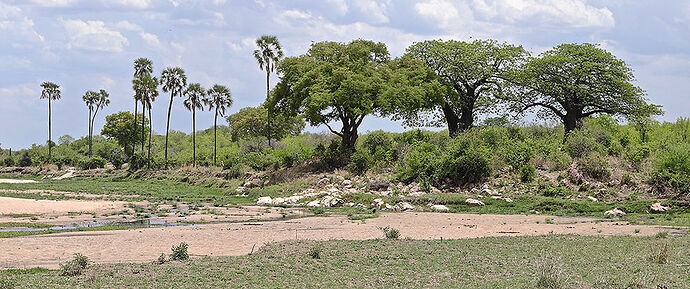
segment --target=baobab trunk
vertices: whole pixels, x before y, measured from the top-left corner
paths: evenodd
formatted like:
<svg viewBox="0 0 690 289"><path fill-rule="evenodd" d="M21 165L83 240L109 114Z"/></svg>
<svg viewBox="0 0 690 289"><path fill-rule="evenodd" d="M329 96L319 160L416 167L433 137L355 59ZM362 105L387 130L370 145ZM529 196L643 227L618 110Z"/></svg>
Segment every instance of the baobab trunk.
<svg viewBox="0 0 690 289"><path fill-rule="evenodd" d="M358 136L357 128L358 127L354 126L349 127L345 126L342 130L342 143L343 149L345 154L349 155L355 151L355 147Z"/></svg>
<svg viewBox="0 0 690 289"><path fill-rule="evenodd" d="M450 105L446 103L442 107L442 111L446 120L450 137L454 137L458 134L459 119L457 115L450 106Z"/></svg>
<svg viewBox="0 0 690 289"><path fill-rule="evenodd" d="M567 140L567 139L572 132L581 128L582 126L582 121L580 117L578 117L578 113L574 112L568 112L563 119L564 127L564 135L563 142L564 144Z"/></svg>

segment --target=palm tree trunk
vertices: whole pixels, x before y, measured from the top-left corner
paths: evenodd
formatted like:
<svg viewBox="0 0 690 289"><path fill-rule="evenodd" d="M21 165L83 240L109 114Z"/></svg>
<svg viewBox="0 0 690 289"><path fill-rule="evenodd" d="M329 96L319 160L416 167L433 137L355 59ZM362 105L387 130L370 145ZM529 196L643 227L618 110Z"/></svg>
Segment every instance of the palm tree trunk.
<svg viewBox="0 0 690 289"><path fill-rule="evenodd" d="M136 145L137 130L137 126L138 124L137 119L138 105L138 101L139 100L135 99L135 103L134 116L135 116L134 121L134 142L132 145L132 151L130 157L130 158L134 156Z"/></svg>
<svg viewBox="0 0 690 289"><path fill-rule="evenodd" d="M167 117L166 131L165 142L165 154L164 152L165 158L165 167L167 170L168 164L168 141L169 123L171 114L171 110L173 102L174 96L174 90L172 90L171 93L170 101L169 106Z"/></svg>
<svg viewBox="0 0 690 289"><path fill-rule="evenodd" d="M89 142L89 158L93 157L92 156L92 116L92 109L93 108L89 107L88 130Z"/></svg>
<svg viewBox="0 0 690 289"><path fill-rule="evenodd" d="M272 148L271 143L271 108L267 106L267 117L268 137L268 143ZM267 67L266 71L267 75L266 76L266 85L267 95L266 99L268 100L268 99L270 95L270 86L269 82L270 78L270 71Z"/></svg>
<svg viewBox="0 0 690 289"><path fill-rule="evenodd" d="M214 118L214 155L213 159L214 163L214 166L216 166L216 156L217 138L217 120L218 110L216 107L216 112Z"/></svg>
<svg viewBox="0 0 690 289"><path fill-rule="evenodd" d="M193 167L196 167L196 151L195 132L195 107L192 108L193 116Z"/></svg>
<svg viewBox="0 0 690 289"><path fill-rule="evenodd" d="M149 131L148 147L148 151L147 166L149 170L151 167L151 145L152 131L152 127L150 124ZM151 108L149 107L148 109L149 119L151 119Z"/></svg>
<svg viewBox="0 0 690 289"><path fill-rule="evenodd" d="M52 118L51 107L51 98L49 95L48 99L49 107L49 137L48 144L49 152L48 159L48 163L50 163L52 150L52 144L51 146L52 138L51 131L52 127L51 116Z"/></svg>
<svg viewBox="0 0 690 289"><path fill-rule="evenodd" d="M146 104L142 97L142 135L141 150L142 154L144 152L145 138L145 120ZM149 118L150 124L151 127L151 121Z"/></svg>

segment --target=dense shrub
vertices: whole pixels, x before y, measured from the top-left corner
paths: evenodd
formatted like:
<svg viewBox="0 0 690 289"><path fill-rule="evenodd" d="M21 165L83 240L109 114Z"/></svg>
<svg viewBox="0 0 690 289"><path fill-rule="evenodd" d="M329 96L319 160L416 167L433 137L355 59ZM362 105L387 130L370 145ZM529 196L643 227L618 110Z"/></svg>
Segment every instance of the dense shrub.
<svg viewBox="0 0 690 289"><path fill-rule="evenodd" d="M583 157L592 152L597 151L600 149L599 145L594 138L589 135L584 131L575 131L569 135L566 141L565 146L566 151L570 154L570 156L575 158L579 158Z"/></svg>
<svg viewBox="0 0 690 289"><path fill-rule="evenodd" d="M430 181L435 175L438 165L438 160L441 154L440 149L435 145L424 142L417 142L411 146L410 151L405 155L401 165L396 168L396 177L403 182L410 182L415 181L419 182Z"/></svg>
<svg viewBox="0 0 690 289"><path fill-rule="evenodd" d="M189 245L184 242L183 242L178 245L172 247L172 253L170 257L170 260L175 261L184 261L189 259L188 250L188 246Z"/></svg>
<svg viewBox="0 0 690 289"><path fill-rule="evenodd" d="M98 157L92 157L94 158L89 158L81 160L79 164L79 167L83 169L89 169L104 168L106 164L106 160L102 158Z"/></svg>
<svg viewBox="0 0 690 289"><path fill-rule="evenodd" d="M476 142L472 135L466 135L457 137L448 144L447 151L442 158L441 162L438 167L437 179L437 183L443 180L450 180L451 183L458 184L479 183L489 176L492 170L489 159L489 153L487 149Z"/></svg>
<svg viewBox="0 0 690 289"><path fill-rule="evenodd" d="M350 162L347 166L348 171L356 175L361 175L367 172L371 166L374 161L372 157L368 152L361 150L357 150L350 158Z"/></svg>
<svg viewBox="0 0 690 289"><path fill-rule="evenodd" d="M598 180L605 180L610 177L610 173L608 169L609 165L604 157L597 153L591 153L586 156L579 162L580 168L586 176Z"/></svg>
<svg viewBox="0 0 690 289"><path fill-rule="evenodd" d="M24 152L20 157L18 163L19 166L22 167L27 167L32 165L33 163L32 159L28 152Z"/></svg>
<svg viewBox="0 0 690 289"><path fill-rule="evenodd" d="M81 275L84 269L86 269L89 263L89 259L85 256L79 253L75 253L73 259L64 263L60 265L60 275L65 276L74 276Z"/></svg>
<svg viewBox="0 0 690 289"><path fill-rule="evenodd" d="M340 168L346 165L348 161L348 157L346 153L342 149L341 141L338 139L333 139L326 148L322 143L316 146L314 153L327 167L334 168Z"/></svg>
<svg viewBox="0 0 690 289"><path fill-rule="evenodd" d="M690 195L690 144L682 144L671 147L666 151L660 151L656 157L656 165L652 181L659 187L669 187L679 193Z"/></svg>
<svg viewBox="0 0 690 289"><path fill-rule="evenodd" d="M526 183L532 182L535 178L536 176L536 172L535 168L531 165L527 164L521 167L519 172L520 174L520 178L521 182Z"/></svg>
<svg viewBox="0 0 690 289"><path fill-rule="evenodd" d="M525 142L515 141L511 141L502 147L500 154L501 158L514 170L517 170L521 168L526 164L530 162L534 154L533 151L532 146Z"/></svg>
<svg viewBox="0 0 690 289"><path fill-rule="evenodd" d="M10 167L14 166L15 164L14 158L10 157L7 157L3 159L2 164L3 166Z"/></svg>

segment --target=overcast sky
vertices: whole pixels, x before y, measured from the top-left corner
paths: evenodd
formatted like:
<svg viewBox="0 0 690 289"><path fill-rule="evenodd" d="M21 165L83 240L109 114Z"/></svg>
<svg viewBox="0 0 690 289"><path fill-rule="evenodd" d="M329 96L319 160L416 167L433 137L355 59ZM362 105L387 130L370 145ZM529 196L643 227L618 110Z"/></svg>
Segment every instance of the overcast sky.
<svg viewBox="0 0 690 289"><path fill-rule="evenodd" d="M450 39L491 38L521 45L536 54L561 43L596 42L624 60L634 69L638 85L645 89L651 102L663 105L666 113L660 120L671 121L690 114L690 1L598 0L338 0L309 1L227 0L0 0L0 147L18 149L36 143L45 143L47 136L47 102L39 99L41 81L54 81L62 86L62 99L53 105L53 135L55 139L67 133L77 138L86 134L88 111L80 98L86 90L106 89L111 94L111 105L101 112L96 123L96 133L101 128L107 114L133 109L131 85L133 59L147 57L153 61L156 75L167 66L179 66L186 71L189 82L198 82L207 88L216 83L230 86L235 102L229 113L247 106L255 106L265 99L264 76L252 56L255 38L263 34L275 34L280 39L288 56L303 54L312 41L334 40L343 41L359 38L385 42L393 56L399 56L412 42L430 39ZM183 108L181 99L176 98L170 128L190 132L192 115ZM164 132L168 96L162 93L154 105L154 131ZM389 120L370 118L364 121L362 131L380 129L399 131L403 127ZM197 126L202 129L212 125L211 113L198 113Z"/></svg>

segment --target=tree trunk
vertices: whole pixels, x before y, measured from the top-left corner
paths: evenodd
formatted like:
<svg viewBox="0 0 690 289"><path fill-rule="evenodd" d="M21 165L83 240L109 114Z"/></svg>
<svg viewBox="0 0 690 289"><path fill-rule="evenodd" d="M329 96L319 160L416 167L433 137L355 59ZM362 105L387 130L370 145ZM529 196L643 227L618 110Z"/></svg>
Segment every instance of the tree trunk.
<svg viewBox="0 0 690 289"><path fill-rule="evenodd" d="M214 118L214 154L213 158L214 166L216 166L216 156L217 138L217 119L218 111L216 107L216 112Z"/></svg>
<svg viewBox="0 0 690 289"><path fill-rule="evenodd" d="M268 137L268 143L271 148L271 108L267 106L267 125L268 131L267 129ZM270 71L267 67L266 72L267 72L266 79L266 87L267 93L266 100L268 100L270 95L270 86L269 82L270 76Z"/></svg>
<svg viewBox="0 0 690 289"><path fill-rule="evenodd" d="M459 127L459 119L457 115L450 106L447 103L442 106L442 110L447 123L449 134L450 137L454 137L457 136Z"/></svg>
<svg viewBox="0 0 690 289"><path fill-rule="evenodd" d="M51 142L52 144L52 124L51 119L52 115L51 110L51 99L49 95L48 99L49 107L49 137L48 144L49 152L48 159L48 163L50 163L51 159L52 147Z"/></svg>
<svg viewBox="0 0 690 289"><path fill-rule="evenodd" d="M463 132L468 130L472 128L474 120L474 110L473 112L474 105L473 104L469 105L468 105L461 108L461 114L459 126L459 130Z"/></svg>
<svg viewBox="0 0 690 289"><path fill-rule="evenodd" d="M134 155L136 146L137 131L137 127L138 123L137 120L138 104L138 100L135 99L135 103L134 116L135 116L134 121L134 134L133 132L135 142L132 145L132 151L130 156L130 160Z"/></svg>
<svg viewBox="0 0 690 289"><path fill-rule="evenodd" d="M564 134L563 143L565 143L567 139L572 132L581 128L582 126L582 118L579 116L580 114L576 112L567 112L567 113L563 119L564 129Z"/></svg>
<svg viewBox="0 0 690 289"><path fill-rule="evenodd" d="M341 131L342 133L342 141L343 153L349 155L355 151L355 148L358 137L357 126L348 126L344 125Z"/></svg>
<svg viewBox="0 0 690 289"><path fill-rule="evenodd" d="M193 115L193 167L196 167L196 151L195 132L195 109L194 105L192 109Z"/></svg>
<svg viewBox="0 0 690 289"><path fill-rule="evenodd" d="M145 103L142 98L142 136L141 149L142 155L144 151L145 139L145 119L146 103ZM150 126L152 125L151 120L149 117L150 125Z"/></svg>
<svg viewBox="0 0 690 289"><path fill-rule="evenodd" d="M173 102L174 96L174 90L171 91L171 96L169 106L167 117L166 131L165 144L165 154L164 152L165 158L165 167L167 170L168 166L168 141L169 123L171 114L171 110Z"/></svg>
<svg viewBox="0 0 690 289"><path fill-rule="evenodd" d="M92 109L93 108L89 107L88 127L89 145L89 158L92 158L92 115Z"/></svg>
<svg viewBox="0 0 690 289"><path fill-rule="evenodd" d="M151 167L150 163L151 161L151 148L152 130L152 126L150 124L149 130L148 147L148 151L147 166L149 170ZM149 107L148 109L149 119L151 119L151 108Z"/></svg>

